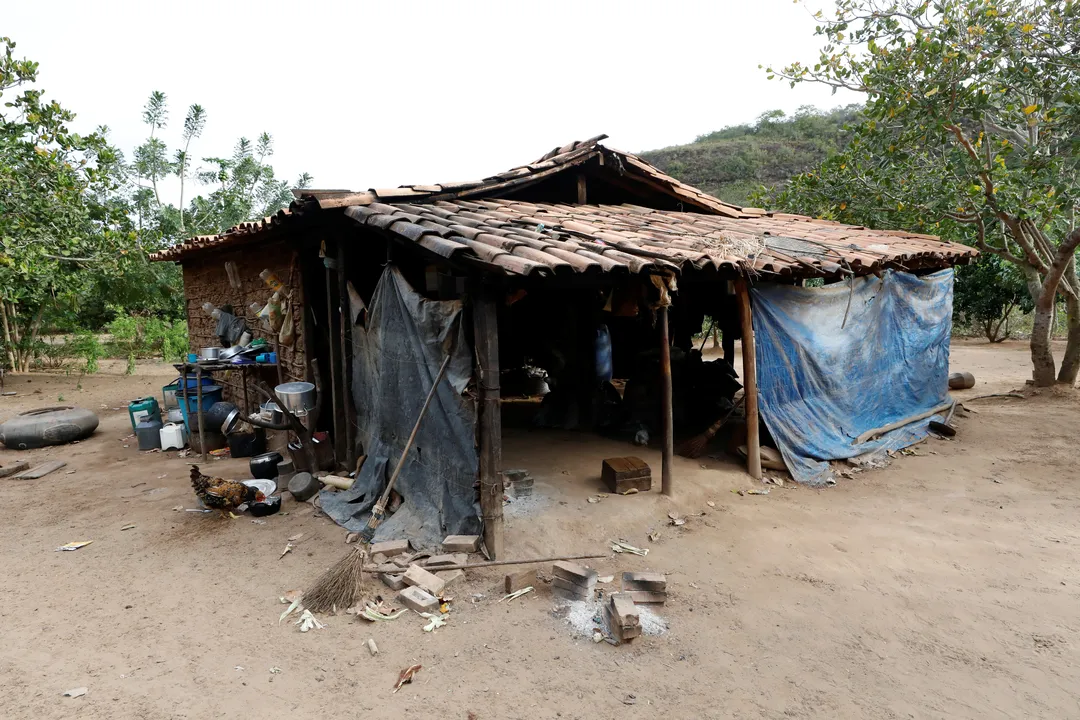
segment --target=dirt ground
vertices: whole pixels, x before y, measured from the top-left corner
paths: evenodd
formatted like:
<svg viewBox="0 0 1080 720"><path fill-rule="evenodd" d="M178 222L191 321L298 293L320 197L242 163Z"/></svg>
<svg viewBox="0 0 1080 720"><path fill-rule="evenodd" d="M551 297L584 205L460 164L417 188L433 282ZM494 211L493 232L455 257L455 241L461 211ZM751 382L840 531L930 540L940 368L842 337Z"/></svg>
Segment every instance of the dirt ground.
<svg viewBox="0 0 1080 720"><path fill-rule="evenodd" d="M414 613L377 626L343 616L325 618L328 627L302 634L290 622L278 623L283 592L306 585L347 550L344 530L287 498L283 512L261 524L173 510L196 505L187 480L188 462L172 453L143 454L128 440L127 398L154 393L169 379L167 367L141 367L135 377L123 377L121 363L111 363L77 389L74 375L8 378L18 396L0 398L0 417L63 400L101 412L101 428L78 445L27 452L0 451L0 460L63 458L69 467L38 481L0 480L0 712L3 718L428 718L815 718L1080 718L1080 589L1076 428L1080 405L1072 392L1044 392L1028 399L975 400L954 441L931 440L885 469L863 473L828 490L773 486L768 496L737 495L753 482L728 460L676 460L677 498L651 493L586 502L597 490L601 458L628 453L628 446L575 434L509 432L504 465L529 468L536 479L534 499L507 507L507 553L516 557L604 551L616 536L650 550L647 557L620 555L595 563L602 575L649 568L669 574L669 601L659 611L670 630L618 648L574 636L545 585L514 603L501 602L501 571L471 571L457 587L447 627L426 634ZM954 344L953 368L973 371L980 383L958 397L1020 388L1030 371L1025 345ZM245 478L246 460L212 461L214 473ZM424 666L412 684L391 692L399 671L415 662ZM74 540L94 540L77 552L54 552L55 547ZM689 518L682 528L666 524L672 510ZM279 557L289 537L300 533L294 552ZM60 694L81 685L89 692L76 700ZM382 652L372 658L363 644L370 636ZM658 473L659 456L643 453Z"/></svg>

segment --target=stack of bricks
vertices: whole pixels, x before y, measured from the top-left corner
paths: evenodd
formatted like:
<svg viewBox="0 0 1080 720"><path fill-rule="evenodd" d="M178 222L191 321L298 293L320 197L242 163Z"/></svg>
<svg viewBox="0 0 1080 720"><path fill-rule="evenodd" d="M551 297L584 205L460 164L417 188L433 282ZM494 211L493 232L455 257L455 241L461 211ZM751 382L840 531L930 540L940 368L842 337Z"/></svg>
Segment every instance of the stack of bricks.
<svg viewBox="0 0 1080 720"><path fill-rule="evenodd" d="M557 597L569 600L591 601L598 578L598 573L577 563L566 561L554 562L552 570L553 577L552 586L552 593Z"/></svg>
<svg viewBox="0 0 1080 720"><path fill-rule="evenodd" d="M654 604L662 604L666 602L666 578L662 573L648 572L624 572L622 578L622 594L626 595L635 603Z"/></svg>
<svg viewBox="0 0 1080 720"><path fill-rule="evenodd" d="M612 636L620 642L628 642L641 635L640 618L634 601L625 593L616 593L609 596L604 605L604 618Z"/></svg>

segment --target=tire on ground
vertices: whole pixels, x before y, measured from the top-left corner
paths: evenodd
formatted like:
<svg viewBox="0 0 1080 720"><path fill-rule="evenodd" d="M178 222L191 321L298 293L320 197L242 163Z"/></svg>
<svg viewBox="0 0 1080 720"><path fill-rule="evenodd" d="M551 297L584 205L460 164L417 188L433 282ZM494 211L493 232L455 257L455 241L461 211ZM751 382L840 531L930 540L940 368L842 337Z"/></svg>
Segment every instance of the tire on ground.
<svg viewBox="0 0 1080 720"><path fill-rule="evenodd" d="M85 409L65 406L43 408L22 413L0 424L0 442L10 449L23 450L64 444L90 436L98 426L99 420L95 412Z"/></svg>

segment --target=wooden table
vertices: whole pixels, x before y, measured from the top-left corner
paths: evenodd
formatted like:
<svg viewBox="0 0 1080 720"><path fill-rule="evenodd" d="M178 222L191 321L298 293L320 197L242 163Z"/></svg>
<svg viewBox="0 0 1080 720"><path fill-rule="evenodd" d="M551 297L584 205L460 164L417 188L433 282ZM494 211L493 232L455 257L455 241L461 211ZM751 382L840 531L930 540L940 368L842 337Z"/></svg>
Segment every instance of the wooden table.
<svg viewBox="0 0 1080 720"><path fill-rule="evenodd" d="M246 415L251 412L247 384L246 371L255 368L277 367L277 363L250 363L236 364L226 361L216 361L212 362L198 362L194 363L186 362L174 364L174 366L181 375L181 388L184 406L188 411L189 423L190 421L190 406L188 402L188 378L193 370L196 378L197 422L202 461L206 462L208 458L205 441L205 434L202 399L202 379L204 371L211 373L217 371L240 370L243 376L242 381L244 396L244 406L242 412Z"/></svg>

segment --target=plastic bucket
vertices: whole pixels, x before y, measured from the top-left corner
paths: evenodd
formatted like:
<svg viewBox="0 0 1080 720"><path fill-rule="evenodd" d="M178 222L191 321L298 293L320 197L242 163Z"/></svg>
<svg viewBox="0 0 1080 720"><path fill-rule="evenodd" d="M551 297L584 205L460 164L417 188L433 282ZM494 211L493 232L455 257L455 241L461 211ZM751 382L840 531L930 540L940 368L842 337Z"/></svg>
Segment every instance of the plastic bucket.
<svg viewBox="0 0 1080 720"><path fill-rule="evenodd" d="M184 422L190 435L197 431L198 413L199 407L197 392L189 391L186 404L182 402L182 396L178 396L182 410ZM204 385L202 392L202 412L206 413L213 405L222 400L223 390L221 386L211 385ZM207 424L206 428L217 432L220 428L211 428ZM194 415L194 426L192 422L192 415ZM204 416L204 425L206 425L205 414Z"/></svg>

